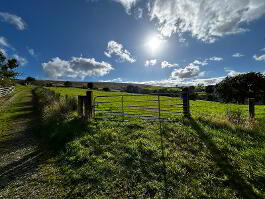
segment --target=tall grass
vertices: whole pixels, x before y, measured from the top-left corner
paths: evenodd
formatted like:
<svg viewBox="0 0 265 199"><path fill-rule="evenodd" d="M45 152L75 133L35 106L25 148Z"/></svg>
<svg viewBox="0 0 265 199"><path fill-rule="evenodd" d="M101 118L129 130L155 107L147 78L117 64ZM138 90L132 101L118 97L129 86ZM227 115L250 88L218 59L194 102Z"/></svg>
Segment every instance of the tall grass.
<svg viewBox="0 0 265 199"><path fill-rule="evenodd" d="M38 134L43 140L49 143L51 147L59 148L64 146L65 143L70 140L77 135L83 130L81 123L83 123L79 119L75 117L75 113L77 106L77 102L74 97L70 97L66 100L65 98L61 98L60 95L51 90L40 87L33 89L34 102L35 108L38 112L40 117L40 123L39 127Z"/></svg>

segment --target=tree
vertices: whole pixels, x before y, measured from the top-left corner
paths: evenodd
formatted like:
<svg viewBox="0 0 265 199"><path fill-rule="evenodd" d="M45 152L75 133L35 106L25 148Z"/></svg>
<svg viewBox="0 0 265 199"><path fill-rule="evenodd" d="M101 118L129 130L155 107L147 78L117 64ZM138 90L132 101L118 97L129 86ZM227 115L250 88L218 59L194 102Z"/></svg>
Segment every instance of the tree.
<svg viewBox="0 0 265 199"><path fill-rule="evenodd" d="M25 80L26 85L27 84L31 84L32 82L36 81L36 79L32 77L27 77Z"/></svg>
<svg viewBox="0 0 265 199"><path fill-rule="evenodd" d="M104 87L102 90L108 92L112 90L108 87Z"/></svg>
<svg viewBox="0 0 265 199"><path fill-rule="evenodd" d="M66 81L65 83L64 81L64 86L67 87L72 87L72 82L68 81Z"/></svg>
<svg viewBox="0 0 265 199"><path fill-rule="evenodd" d="M15 78L19 73L15 72L15 70L19 65L16 59L9 59L7 60L3 53L0 50L0 80L3 81L6 79L7 79L11 80Z"/></svg>
<svg viewBox="0 0 265 199"><path fill-rule="evenodd" d="M222 81L216 85L216 91L218 95L223 101L228 102L233 102L244 103L247 98L253 97L258 101L264 99L265 87L265 77L263 74L254 72L249 72L251 73L242 74L232 77L227 77Z"/></svg>
<svg viewBox="0 0 265 199"><path fill-rule="evenodd" d="M87 85L88 90L89 89L93 89L94 87L94 86L93 82L88 82Z"/></svg>

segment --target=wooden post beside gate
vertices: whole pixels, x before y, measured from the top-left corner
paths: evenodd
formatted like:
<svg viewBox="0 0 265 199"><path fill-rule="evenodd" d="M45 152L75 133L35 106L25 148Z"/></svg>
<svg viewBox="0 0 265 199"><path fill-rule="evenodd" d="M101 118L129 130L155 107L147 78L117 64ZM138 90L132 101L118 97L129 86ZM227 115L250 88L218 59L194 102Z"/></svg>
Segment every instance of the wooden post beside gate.
<svg viewBox="0 0 265 199"><path fill-rule="evenodd" d="M93 95L92 91L87 91L86 94L84 102L85 112L85 117L86 121L88 119L92 119L93 113Z"/></svg>
<svg viewBox="0 0 265 199"><path fill-rule="evenodd" d="M184 88L186 89L183 89L182 93L183 105L183 111L184 117L188 117L187 118L191 117L190 110L189 96L189 92L188 88Z"/></svg>

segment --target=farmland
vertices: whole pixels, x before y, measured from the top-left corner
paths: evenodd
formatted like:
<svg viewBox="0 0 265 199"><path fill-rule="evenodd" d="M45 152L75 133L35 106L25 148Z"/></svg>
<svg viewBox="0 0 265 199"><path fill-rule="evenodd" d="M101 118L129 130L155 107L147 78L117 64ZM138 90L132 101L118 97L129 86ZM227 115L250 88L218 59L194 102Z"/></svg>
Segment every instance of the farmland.
<svg viewBox="0 0 265 199"><path fill-rule="evenodd" d="M161 131L159 123L154 121L146 122L141 120L124 122L103 120L90 120L86 123L76 117L65 100L64 95L74 96L86 94L84 89L48 88L61 94L61 99L57 99L55 95L42 88L20 87L24 92L33 89L33 102L40 120L38 127L34 132L36 136L44 146L44 152L53 154L46 158L31 176L25 180L21 179L10 183L0 190L0 196L4 198L22 198L29 195L33 198L78 198L221 198L265 198L264 184L265 174L265 146L264 123L236 125L218 117L199 117L199 115L193 119L185 119L181 117L172 122L162 122ZM94 91L94 96L111 95L120 95L126 93ZM191 103L213 103L209 102L195 101ZM221 109L217 103L213 104L217 107L213 110ZM23 91L18 99L23 101ZM30 193L37 189L35 195Z"/></svg>
<svg viewBox="0 0 265 199"><path fill-rule="evenodd" d="M201 116L217 117L219 119L224 119L226 113L229 109L236 110L241 110L246 119L248 115L248 105L227 104L223 103L207 101L197 100L191 100L191 112L194 117ZM63 96L66 95L78 97L76 96L80 95L85 95L86 89L70 88L49 88L60 94ZM132 101L143 100L156 100L158 96L152 96L145 96L139 97L130 96L126 97L126 101L131 101L126 105L136 105ZM93 90L93 97L102 96L128 95L128 93L120 92L106 92L97 90ZM265 118L265 105L256 105L256 114L257 118ZM104 102L111 102L111 100L121 101L119 97L115 98L101 98L100 101ZM157 102L144 102L139 105L151 105ZM182 103L181 98L176 98L175 104L179 104ZM121 105L113 103L112 107L119 106ZM172 102L165 101L164 104L165 106L167 103L172 104ZM165 100L170 99L167 97L160 98Z"/></svg>

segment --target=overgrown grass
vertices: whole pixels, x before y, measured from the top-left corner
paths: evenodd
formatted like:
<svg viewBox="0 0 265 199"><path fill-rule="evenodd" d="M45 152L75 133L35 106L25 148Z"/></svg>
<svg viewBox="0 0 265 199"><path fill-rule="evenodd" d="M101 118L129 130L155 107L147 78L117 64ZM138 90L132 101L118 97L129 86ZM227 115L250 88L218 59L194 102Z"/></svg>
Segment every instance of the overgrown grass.
<svg viewBox="0 0 265 199"><path fill-rule="evenodd" d="M50 147L57 149L63 147L66 142L74 138L78 134L84 130L85 128L82 121L76 118L74 111L76 111L77 105L76 100L70 97L66 100L65 98L60 98L60 96L53 91L43 88L39 87L33 90L34 102L34 106L39 115L40 119L37 132L39 137L50 144Z"/></svg>

